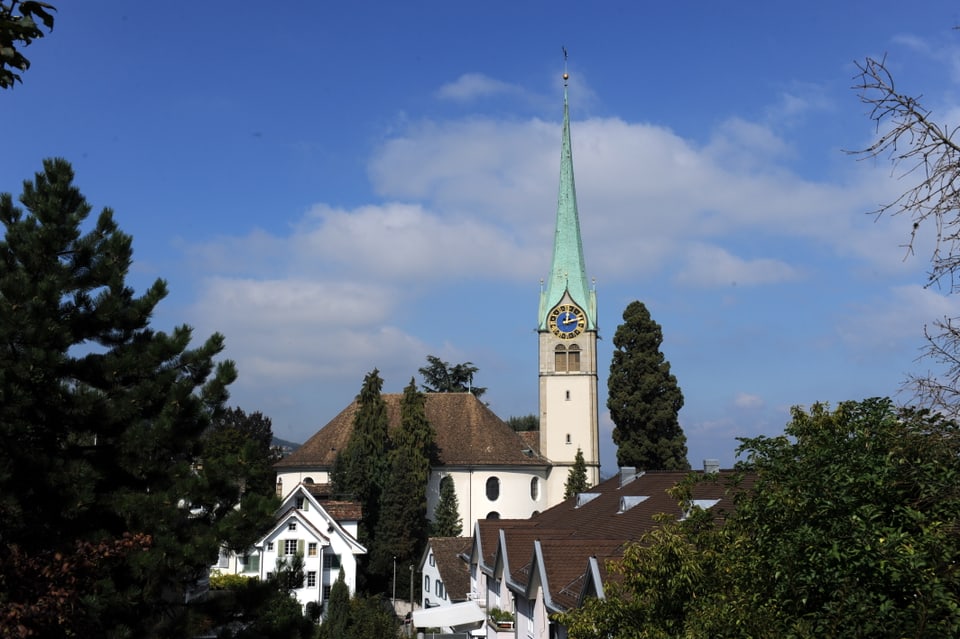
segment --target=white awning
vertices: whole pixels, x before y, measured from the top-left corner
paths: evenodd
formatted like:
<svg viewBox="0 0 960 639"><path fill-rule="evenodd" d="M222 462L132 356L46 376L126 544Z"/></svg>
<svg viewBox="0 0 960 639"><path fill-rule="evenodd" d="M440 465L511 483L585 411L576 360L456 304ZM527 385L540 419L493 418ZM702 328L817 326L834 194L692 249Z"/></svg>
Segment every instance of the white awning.
<svg viewBox="0 0 960 639"><path fill-rule="evenodd" d="M413 611L413 625L418 628L441 627L448 627L454 630L467 630L473 627L480 627L485 619L485 614L474 600L465 602L417 610Z"/></svg>

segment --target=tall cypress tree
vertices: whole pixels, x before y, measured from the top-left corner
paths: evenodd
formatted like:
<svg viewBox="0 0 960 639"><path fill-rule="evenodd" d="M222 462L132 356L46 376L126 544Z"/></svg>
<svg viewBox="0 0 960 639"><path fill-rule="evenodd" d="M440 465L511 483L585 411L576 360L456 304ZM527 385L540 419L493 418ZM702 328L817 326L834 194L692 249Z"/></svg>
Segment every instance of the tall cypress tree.
<svg viewBox="0 0 960 639"><path fill-rule="evenodd" d="M679 424L678 413L683 405L683 395L660 348L662 341L662 331L660 325L652 319L644 303L633 301L627 306L623 314L624 323L619 325L613 338L614 350L608 381L609 394L607 404L614 425L613 438L618 447L617 456L619 466L632 466L646 470L688 470L686 438Z"/></svg>
<svg viewBox="0 0 960 639"><path fill-rule="evenodd" d="M431 470L431 460L435 443L435 435L426 417L424 394L418 391L415 382L412 378L401 399L401 424L396 434L393 447L390 453L390 468L389 479L382 494L378 526L372 548L370 573L377 575L382 586L390 586L394 562L406 566L417 561L425 546L428 526L426 516L427 503L426 490ZM395 585L400 596L407 597L408 586L405 579Z"/></svg>
<svg viewBox="0 0 960 639"><path fill-rule="evenodd" d="M363 519L360 523L358 532L361 542L368 543L377 527L380 498L386 478L389 446L387 408L381 394L383 381L375 369L366 375L360 393L357 398L358 407L349 441L345 450L339 453L336 459L332 475L332 482L337 493L355 499L361 503L363 510Z"/></svg>
<svg viewBox="0 0 960 639"><path fill-rule="evenodd" d="M132 238L119 230L111 211L105 208L91 225L86 223L91 208L73 182L74 172L65 160L46 160L43 171L24 184L19 209L9 194L0 194L0 221L6 229L0 245L0 576L0 635L13 622L41 635L118 636L188 636L187 596L216 556L224 533L222 495L210 488L199 465L204 430L223 408L228 386L237 376L232 362L214 363L224 344L218 333L191 350L191 329L181 325L168 334L150 329L150 317L168 289L159 279L139 298L124 281L132 261ZM50 575L80 570L51 605L69 608L67 616L37 608L36 592L44 590ZM109 561L89 563L82 561L112 548Z"/></svg>

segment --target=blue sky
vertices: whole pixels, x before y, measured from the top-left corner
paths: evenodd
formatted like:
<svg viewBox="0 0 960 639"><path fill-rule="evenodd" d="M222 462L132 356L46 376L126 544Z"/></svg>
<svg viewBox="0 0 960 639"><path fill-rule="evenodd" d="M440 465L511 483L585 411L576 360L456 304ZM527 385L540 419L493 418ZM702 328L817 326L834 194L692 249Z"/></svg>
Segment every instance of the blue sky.
<svg viewBox="0 0 960 639"><path fill-rule="evenodd" d="M157 277L167 278L171 293L154 316L156 328L193 325L198 339L220 330L241 372L230 403L271 417L276 436L302 442L353 399L366 372L379 367L388 392L399 392L432 353L452 363L472 361L492 409L503 418L537 412L537 309L540 279L548 274L559 173L563 48L567 48L575 171L588 276L596 278L600 313L601 404L615 329L628 302L641 299L664 329L663 348L687 400L680 416L694 468L707 456L732 465L738 437L781 433L791 406L896 394L906 373L927 371L929 363L917 361L924 324L960 312L957 300L924 288L928 251L905 257L906 220L867 215L905 187L885 162L857 161L842 151L869 145L875 130L851 87L857 59L886 54L901 91L922 94L938 121L959 123L960 9L952 2L485 2L136 2L60 2L55 32L25 50L33 64L21 85L0 95L0 191L17 192L48 156L72 161L79 185L95 209L111 206L122 229L134 236L135 261L130 281L140 292ZM612 473L616 465L609 418L601 408L602 471Z"/></svg>

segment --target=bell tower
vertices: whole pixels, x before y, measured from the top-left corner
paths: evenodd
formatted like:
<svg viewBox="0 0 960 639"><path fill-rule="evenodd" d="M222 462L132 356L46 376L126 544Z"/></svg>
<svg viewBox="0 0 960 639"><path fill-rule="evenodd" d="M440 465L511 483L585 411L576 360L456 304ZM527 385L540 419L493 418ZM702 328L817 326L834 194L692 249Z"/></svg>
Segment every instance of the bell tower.
<svg viewBox="0 0 960 639"><path fill-rule="evenodd" d="M548 499L553 504L561 502L570 467L574 464L577 451L581 449L587 468L587 479L591 486L599 482L599 454L596 290L587 280L579 224L574 178L567 92L568 73L564 72L564 93L559 192L552 262L549 277L541 288L538 324L539 350L539 386L540 452L554 464L547 482Z"/></svg>

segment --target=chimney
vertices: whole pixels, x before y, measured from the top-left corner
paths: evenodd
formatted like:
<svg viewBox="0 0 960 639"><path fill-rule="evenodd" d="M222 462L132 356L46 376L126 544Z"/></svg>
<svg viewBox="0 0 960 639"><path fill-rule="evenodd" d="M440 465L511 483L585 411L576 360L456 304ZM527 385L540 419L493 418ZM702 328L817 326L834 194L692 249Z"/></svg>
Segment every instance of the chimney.
<svg viewBox="0 0 960 639"><path fill-rule="evenodd" d="M720 463L718 459L704 459L703 465L705 474L719 473L720 468Z"/></svg>
<svg viewBox="0 0 960 639"><path fill-rule="evenodd" d="M631 481L636 477L637 473L637 469L634 467L620 467L619 470L619 487L623 487L623 486Z"/></svg>

